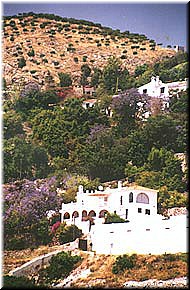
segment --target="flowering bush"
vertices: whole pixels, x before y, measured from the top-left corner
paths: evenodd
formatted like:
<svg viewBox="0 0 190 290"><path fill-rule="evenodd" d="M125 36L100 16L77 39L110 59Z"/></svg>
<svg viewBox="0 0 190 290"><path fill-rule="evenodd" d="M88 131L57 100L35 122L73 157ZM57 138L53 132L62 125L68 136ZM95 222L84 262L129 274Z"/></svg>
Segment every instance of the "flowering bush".
<svg viewBox="0 0 190 290"><path fill-rule="evenodd" d="M33 181L25 180L14 182L3 187L4 199L4 211L3 215L4 223L4 243L5 248L12 248L16 247L22 248L30 246L36 246L42 243L48 243L50 235L49 224L47 216L47 212L53 208L53 209L58 211L60 207L62 200L60 196L58 198L55 185L56 180L53 176L52 178L43 180L39 180Z"/></svg>
<svg viewBox="0 0 190 290"><path fill-rule="evenodd" d="M54 234L59 227L61 223L62 222L58 221L57 222L53 224L51 228L51 232Z"/></svg>

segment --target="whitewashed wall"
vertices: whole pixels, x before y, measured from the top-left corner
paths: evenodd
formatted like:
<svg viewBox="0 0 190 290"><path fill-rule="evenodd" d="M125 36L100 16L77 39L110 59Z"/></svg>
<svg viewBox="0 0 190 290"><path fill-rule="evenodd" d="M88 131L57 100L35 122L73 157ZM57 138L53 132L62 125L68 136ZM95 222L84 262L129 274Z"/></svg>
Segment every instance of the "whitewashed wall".
<svg viewBox="0 0 190 290"><path fill-rule="evenodd" d="M101 224L92 226L91 232L92 248L98 254L114 254L118 255L126 253L153 254L173 253L182 252L187 252L187 219L186 214L182 216L176 216L172 217L168 220L162 220L162 217L155 218L151 219L137 219L136 222L115 224Z"/></svg>

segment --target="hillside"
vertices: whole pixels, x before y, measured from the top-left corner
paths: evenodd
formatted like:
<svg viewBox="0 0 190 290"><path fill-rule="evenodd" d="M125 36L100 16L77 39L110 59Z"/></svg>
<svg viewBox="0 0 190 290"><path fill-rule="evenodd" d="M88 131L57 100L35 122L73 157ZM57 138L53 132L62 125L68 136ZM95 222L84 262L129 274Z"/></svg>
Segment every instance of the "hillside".
<svg viewBox="0 0 190 290"><path fill-rule="evenodd" d="M118 274L113 274L112 269L113 265L116 260L117 256L111 255L99 255L92 252L83 252L80 250L75 250L76 254L82 256L82 261L80 265L70 273L70 275L59 283L56 287L63 288L69 287L76 288L96 287L107 288L123 288L125 284L130 283L140 287L140 283L150 283L151 286L165 286L169 289L169 283L171 287L175 285L174 280L176 278L184 282L180 284L176 282L176 287L180 287L186 288L186 280L185 278L187 274L187 254L182 253L163 255L138 255L136 264L134 268L126 270ZM59 249L60 246L49 247L45 246L33 250L27 249L20 251L5 251L4 274L7 275L9 271L40 255ZM172 279L170 283L166 281L170 279ZM163 280L162 282L158 280Z"/></svg>
<svg viewBox="0 0 190 290"><path fill-rule="evenodd" d="M87 21L63 18L57 16L29 13L21 15L9 17L5 17L3 21L3 75L9 88L13 85L21 85L32 80L38 82L43 88L52 78L56 85L59 81L58 72L65 72L71 74L75 85L79 83L81 72L81 65L85 63L89 65L92 69L96 67L103 68L106 64L109 57L114 55L121 59L123 67L128 69L129 73L133 73L137 65L141 65L145 63L150 64L154 63L168 57L175 55L175 51L170 49L162 48L144 35L134 34L128 31L122 32Z"/></svg>

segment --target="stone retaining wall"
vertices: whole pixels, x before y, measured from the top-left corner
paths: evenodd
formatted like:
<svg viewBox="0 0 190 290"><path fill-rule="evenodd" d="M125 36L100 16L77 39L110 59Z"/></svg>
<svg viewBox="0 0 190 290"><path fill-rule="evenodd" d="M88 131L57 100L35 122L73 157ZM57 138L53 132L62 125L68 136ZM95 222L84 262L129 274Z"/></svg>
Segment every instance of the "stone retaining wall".
<svg viewBox="0 0 190 290"><path fill-rule="evenodd" d="M16 277L22 276L26 276L37 273L44 265L48 265L50 260L52 257L53 256L63 251L74 251L77 247L78 249L78 239L77 239L73 242L71 242L60 246L60 249L53 252L51 252L47 254L39 256L26 263L19 267L9 272L9 275L18 276Z"/></svg>

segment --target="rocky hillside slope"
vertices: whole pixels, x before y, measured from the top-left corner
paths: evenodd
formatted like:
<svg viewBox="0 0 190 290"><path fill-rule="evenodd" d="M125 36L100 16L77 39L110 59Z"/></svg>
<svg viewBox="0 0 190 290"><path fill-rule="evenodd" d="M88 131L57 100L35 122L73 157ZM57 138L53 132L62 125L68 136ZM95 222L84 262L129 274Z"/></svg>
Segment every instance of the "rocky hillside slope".
<svg viewBox="0 0 190 290"><path fill-rule="evenodd" d="M118 30L112 30L111 28L103 27L99 24L95 24L86 21L63 18L50 15L36 14L31 13L10 17L3 18L3 36L2 40L3 52L3 77L5 78L7 86L18 85L25 84L30 81L35 81L43 87L50 82L59 83L58 72L71 73L74 84L78 84L81 73L81 65L86 63L93 69L94 67L103 68L106 64L109 57L114 55L121 59L122 65L129 70L130 74L134 72L136 66L146 63L151 64L164 58L174 56L175 50L163 48L156 44L154 40L150 40L144 35L134 34L127 31L122 33Z"/></svg>

